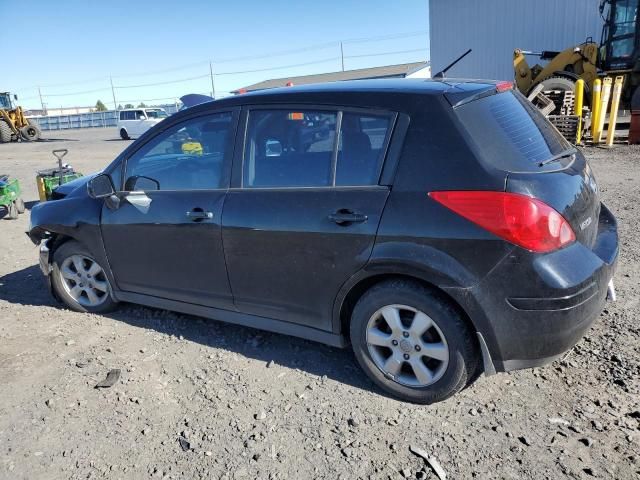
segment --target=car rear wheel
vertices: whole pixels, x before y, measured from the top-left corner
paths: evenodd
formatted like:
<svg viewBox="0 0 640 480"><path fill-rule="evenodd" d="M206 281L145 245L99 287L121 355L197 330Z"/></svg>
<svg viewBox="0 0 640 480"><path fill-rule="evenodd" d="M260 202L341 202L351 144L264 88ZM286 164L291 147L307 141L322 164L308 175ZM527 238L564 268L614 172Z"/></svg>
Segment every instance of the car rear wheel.
<svg viewBox="0 0 640 480"><path fill-rule="evenodd" d="M122 140L127 140L130 138L127 132L124 128L121 128L120 131L120 135Z"/></svg>
<svg viewBox="0 0 640 480"><path fill-rule="evenodd" d="M478 354L471 331L459 313L449 304L432 291L417 283L406 280L392 280L375 285L360 298L353 311L350 328L350 336L357 360L372 380L385 391L403 400L421 404L428 404L444 400L464 388L475 373L478 365Z"/></svg>
<svg viewBox="0 0 640 480"><path fill-rule="evenodd" d="M54 253L52 273L52 285L57 296L70 308L76 311L98 313L112 310L118 304L111 297L111 288L104 270L83 245L75 241L69 241L58 248Z"/></svg>

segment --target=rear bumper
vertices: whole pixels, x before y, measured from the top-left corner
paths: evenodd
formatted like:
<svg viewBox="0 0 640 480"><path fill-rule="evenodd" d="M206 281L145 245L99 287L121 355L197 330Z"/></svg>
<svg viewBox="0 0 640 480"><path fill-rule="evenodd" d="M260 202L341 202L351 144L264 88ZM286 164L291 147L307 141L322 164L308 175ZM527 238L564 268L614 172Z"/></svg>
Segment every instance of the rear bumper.
<svg viewBox="0 0 640 480"><path fill-rule="evenodd" d="M488 351L496 371L508 371L539 366L552 362L574 346L587 331L601 312L610 290L618 256L618 241L616 221L610 211L602 204L598 236L595 243L591 248L579 243L549 254L535 254L517 248L477 285L469 289L452 289L448 290L463 306L486 341Z"/></svg>

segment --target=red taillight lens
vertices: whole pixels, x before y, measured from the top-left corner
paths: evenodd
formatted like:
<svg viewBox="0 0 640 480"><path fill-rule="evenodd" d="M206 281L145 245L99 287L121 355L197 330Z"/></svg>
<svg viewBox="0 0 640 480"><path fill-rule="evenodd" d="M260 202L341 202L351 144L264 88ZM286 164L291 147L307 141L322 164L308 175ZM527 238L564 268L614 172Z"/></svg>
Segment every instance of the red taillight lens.
<svg viewBox="0 0 640 480"><path fill-rule="evenodd" d="M569 223L555 210L540 200L519 194L488 191L440 191L428 193L430 197L465 218L500 237L523 248L536 252L548 252L558 249L575 241L575 235Z"/></svg>
<svg viewBox="0 0 640 480"><path fill-rule="evenodd" d="M513 90L513 83L509 81L501 81L496 84L496 89L497 93L499 93L510 90Z"/></svg>

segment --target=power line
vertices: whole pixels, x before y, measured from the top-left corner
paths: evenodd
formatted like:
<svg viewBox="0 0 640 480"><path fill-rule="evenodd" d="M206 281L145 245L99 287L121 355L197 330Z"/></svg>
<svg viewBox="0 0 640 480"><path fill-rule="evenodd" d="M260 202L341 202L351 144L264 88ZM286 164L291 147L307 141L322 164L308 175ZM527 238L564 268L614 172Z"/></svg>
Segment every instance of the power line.
<svg viewBox="0 0 640 480"><path fill-rule="evenodd" d="M215 73L216 76L230 75L239 74L252 73L285 69L311 65L315 64L326 63L330 61L336 61L338 57L334 57L316 61L288 65L277 67L272 67L260 69L247 70L243 71L227 72L223 72Z"/></svg>
<svg viewBox="0 0 640 480"><path fill-rule="evenodd" d="M102 88L100 89L90 90L86 91L69 93L61 94L42 94L43 97L61 97L79 95L92 93L106 91L111 90L108 88Z"/></svg>
<svg viewBox="0 0 640 480"><path fill-rule="evenodd" d="M386 52L370 54L354 55L345 56L344 58L358 58L373 57L389 55L396 54L413 53L418 52L425 52L425 48L422 48L418 49L404 50L398 51Z"/></svg>
<svg viewBox="0 0 640 480"><path fill-rule="evenodd" d="M199 79L209 77L209 73L205 75L198 76L174 80L154 83L134 85L126 85L122 86L114 85L114 89L123 89L136 88L154 86L170 84L175 83L179 83Z"/></svg>
<svg viewBox="0 0 640 480"><path fill-rule="evenodd" d="M385 40L405 38L427 35L429 31L417 31L413 32L395 34L373 37L365 37L343 40L344 43L355 43L372 42Z"/></svg>
<svg viewBox="0 0 640 480"><path fill-rule="evenodd" d="M258 54L239 57L231 57L214 60L213 64L238 62L248 60L267 58L271 58L316 50L338 47L340 40L310 45L309 46L262 54ZM347 39L342 40L343 43L362 43L405 38L427 35L428 31L415 31L379 36L363 37ZM206 64L210 61L207 60L160 70L151 71L138 74L113 75L113 78L132 78L176 71ZM35 89L39 87L48 88L94 83L105 80L109 75L104 75L106 76L69 82L43 85L35 85L21 88L22 91L26 90Z"/></svg>

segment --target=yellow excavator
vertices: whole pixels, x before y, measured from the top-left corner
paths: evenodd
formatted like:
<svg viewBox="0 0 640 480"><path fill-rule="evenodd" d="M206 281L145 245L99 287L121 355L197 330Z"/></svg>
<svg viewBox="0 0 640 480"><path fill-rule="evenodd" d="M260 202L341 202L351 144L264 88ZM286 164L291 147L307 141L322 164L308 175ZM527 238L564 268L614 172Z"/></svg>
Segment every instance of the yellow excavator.
<svg viewBox="0 0 640 480"><path fill-rule="evenodd" d="M35 141L41 138L41 132L39 128L35 123L31 123L25 116L22 107L12 105L12 95L8 92L0 92L0 143L22 140L31 141ZM13 99L17 101L17 96L13 94Z"/></svg>
<svg viewBox="0 0 640 480"><path fill-rule="evenodd" d="M590 38L584 43L566 49L560 52L552 51L532 52L518 49L514 51L514 69L516 88L527 95L542 83L542 91L573 91L577 79L585 80L585 99L588 104L590 97L589 93L597 77L624 75L625 79L620 104L622 109L640 110L640 64L640 21L639 0L600 0L600 13L605 22L600 45ZM534 55L549 62L543 66L536 64L530 68L525 55Z"/></svg>

